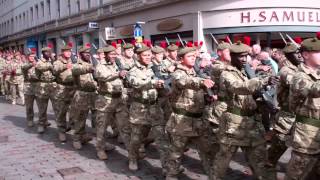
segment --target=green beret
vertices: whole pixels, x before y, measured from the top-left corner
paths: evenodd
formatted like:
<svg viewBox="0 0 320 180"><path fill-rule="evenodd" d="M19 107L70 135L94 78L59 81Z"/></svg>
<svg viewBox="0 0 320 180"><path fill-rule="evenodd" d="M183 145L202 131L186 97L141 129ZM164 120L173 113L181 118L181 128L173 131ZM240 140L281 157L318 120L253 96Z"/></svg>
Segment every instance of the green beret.
<svg viewBox="0 0 320 180"><path fill-rule="evenodd" d="M320 40L317 38L309 38L305 40L302 43L301 49L304 51L320 51Z"/></svg>
<svg viewBox="0 0 320 180"><path fill-rule="evenodd" d="M103 51L104 53L108 53L116 50L116 48L114 46L110 45L109 45L105 47L104 46Z"/></svg>
<svg viewBox="0 0 320 180"><path fill-rule="evenodd" d="M123 45L123 49L127 49L134 48L134 46L130 43L126 43L128 44Z"/></svg>
<svg viewBox="0 0 320 180"><path fill-rule="evenodd" d="M236 54L248 52L250 51L250 47L247 45L240 42L242 41L238 41L238 42L231 45L230 50L231 53L236 53Z"/></svg>
<svg viewBox="0 0 320 180"><path fill-rule="evenodd" d="M290 42L289 41L285 47L284 46L283 52L286 54L291 53L295 53L299 48L294 44Z"/></svg>
<svg viewBox="0 0 320 180"><path fill-rule="evenodd" d="M140 54L140 53L150 50L150 47L143 45L137 49L136 52L136 53Z"/></svg>
<svg viewBox="0 0 320 180"><path fill-rule="evenodd" d="M162 53L166 52L165 51L162 47L156 46L152 48L151 51L156 54Z"/></svg>
<svg viewBox="0 0 320 180"><path fill-rule="evenodd" d="M218 44L217 49L218 50L230 49L231 45L230 44L223 41L222 42Z"/></svg>
<svg viewBox="0 0 320 180"><path fill-rule="evenodd" d="M71 50L71 47L67 45L64 46L60 49L63 51L67 50Z"/></svg>
<svg viewBox="0 0 320 180"><path fill-rule="evenodd" d="M185 47L181 49L178 51L178 56L182 56L190 52L196 51L196 47Z"/></svg>
<svg viewBox="0 0 320 180"><path fill-rule="evenodd" d="M90 48L88 47L83 46L79 48L79 53L90 53Z"/></svg>
<svg viewBox="0 0 320 180"><path fill-rule="evenodd" d="M53 50L52 49L48 47L45 47L41 49L41 52L49 51Z"/></svg>
<svg viewBox="0 0 320 180"><path fill-rule="evenodd" d="M97 48L97 53L104 53L104 49L103 48L99 48L98 50Z"/></svg>
<svg viewBox="0 0 320 180"><path fill-rule="evenodd" d="M171 51L175 51L179 49L179 47L177 45L173 44L172 44L168 46L167 49L167 50Z"/></svg>

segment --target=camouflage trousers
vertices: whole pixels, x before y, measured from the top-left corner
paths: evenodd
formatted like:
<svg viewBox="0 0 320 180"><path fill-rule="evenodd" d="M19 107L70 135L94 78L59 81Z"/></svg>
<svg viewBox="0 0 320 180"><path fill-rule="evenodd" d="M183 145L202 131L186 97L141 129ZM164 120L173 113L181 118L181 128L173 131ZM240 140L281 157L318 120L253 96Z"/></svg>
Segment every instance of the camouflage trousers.
<svg viewBox="0 0 320 180"><path fill-rule="evenodd" d="M56 118L58 129L60 132L65 133L68 127L67 126L67 114L70 109L71 103L72 100L75 92L73 86L66 86L58 84L55 90L55 104L57 112L56 113ZM72 116L69 115L69 121L72 121Z"/></svg>
<svg viewBox="0 0 320 180"><path fill-rule="evenodd" d="M247 160L249 161L250 166L252 169L255 177L260 180L276 180L276 173L274 169L266 167L266 149L265 144L260 144L260 145L252 147L246 147L242 146L241 148L245 155ZM229 164L233 156L237 151L239 147L234 145L229 145L221 143L219 148L219 152L217 153L210 173L211 173L210 179L213 180L220 180L224 179L227 170L229 166Z"/></svg>
<svg viewBox="0 0 320 180"><path fill-rule="evenodd" d="M28 122L33 122L34 118L34 104L36 97L35 95L29 95L25 94L25 100L26 114L26 118Z"/></svg>
<svg viewBox="0 0 320 180"><path fill-rule="evenodd" d="M5 83L3 75L0 73L0 93L3 95L5 95Z"/></svg>
<svg viewBox="0 0 320 180"><path fill-rule="evenodd" d="M11 99L11 95L10 86L11 84L8 78L5 78L4 81L4 87L5 93L9 99Z"/></svg>
<svg viewBox="0 0 320 180"><path fill-rule="evenodd" d="M24 83L22 82L18 82L20 83L13 83L10 85L10 89L12 97L12 101L15 102L16 102L18 97L20 98L23 103L24 101L24 93L23 91L24 87Z"/></svg>
<svg viewBox="0 0 320 180"><path fill-rule="evenodd" d="M96 96L97 96L96 92L89 92L81 91L77 90L75 93L73 98L71 107L76 109L74 109L70 110L72 115L72 119L74 122L74 134L73 141L77 142L78 141L82 141L83 138L86 133L85 129L86 125L86 120L88 116L89 112L90 109L93 115L94 114L93 116L96 116L95 104Z"/></svg>
<svg viewBox="0 0 320 180"><path fill-rule="evenodd" d="M57 109L56 100L55 96L54 91L56 88L56 83L54 82L37 82L35 86L36 101L39 113L39 123L37 123L41 126L45 126L46 125L48 120L47 117L47 110L49 101L50 99L54 112L55 116L56 115L58 111Z"/></svg>
<svg viewBox="0 0 320 180"><path fill-rule="evenodd" d="M131 104L130 111L131 135L129 150L129 160L138 160L139 156L139 151L140 147L144 144L144 140L148 137L149 133L152 132L155 138L155 142L158 147L160 154L160 159L163 167L165 168L168 143L164 125L163 121L163 114L162 110L159 106L159 104L151 105L146 105L139 103L135 102Z"/></svg>
<svg viewBox="0 0 320 180"><path fill-rule="evenodd" d="M105 135L107 127L113 123L114 122L119 130L121 138L122 138L126 147L127 148L128 148L130 140L130 134L127 126L131 123L129 123L129 118L127 106L120 97L114 98L106 96L100 95L99 94L96 100L95 105L95 106L97 110L96 129L97 139L96 149L99 150L104 150L105 148Z"/></svg>
<svg viewBox="0 0 320 180"><path fill-rule="evenodd" d="M311 155L309 154L301 153L296 151L292 151L291 156L291 158L287 166L287 170L285 178L285 180L306 180L310 178L311 180L311 176L317 176L317 178L312 178L315 179L319 179L320 175L320 154Z"/></svg>

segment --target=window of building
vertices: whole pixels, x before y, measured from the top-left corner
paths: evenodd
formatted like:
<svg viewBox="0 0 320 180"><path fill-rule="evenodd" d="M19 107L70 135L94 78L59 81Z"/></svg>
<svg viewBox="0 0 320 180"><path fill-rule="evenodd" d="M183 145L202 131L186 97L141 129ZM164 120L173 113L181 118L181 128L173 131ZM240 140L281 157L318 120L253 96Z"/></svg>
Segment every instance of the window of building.
<svg viewBox="0 0 320 180"><path fill-rule="evenodd" d="M30 8L31 21L33 21L34 20L33 7Z"/></svg>
<svg viewBox="0 0 320 180"><path fill-rule="evenodd" d="M47 0L46 2L47 4L49 17L51 20L51 11L50 0Z"/></svg>
<svg viewBox="0 0 320 180"><path fill-rule="evenodd" d="M67 4L68 8L68 14L71 15L71 5L70 0L68 0L68 6Z"/></svg>
<svg viewBox="0 0 320 180"><path fill-rule="evenodd" d="M77 12L80 12L80 2L81 1L77 0L76 4L77 2Z"/></svg>
<svg viewBox="0 0 320 180"><path fill-rule="evenodd" d="M60 0L56 0L57 8L58 14L59 19L60 17Z"/></svg>
<svg viewBox="0 0 320 180"><path fill-rule="evenodd" d="M91 0L87 0L88 5L88 9L92 8L91 7Z"/></svg>
<svg viewBox="0 0 320 180"><path fill-rule="evenodd" d="M41 7L42 17L44 17L44 2L42 2L40 3Z"/></svg>
<svg viewBox="0 0 320 180"><path fill-rule="evenodd" d="M37 4L35 7L36 17L36 19L39 19L39 9Z"/></svg>

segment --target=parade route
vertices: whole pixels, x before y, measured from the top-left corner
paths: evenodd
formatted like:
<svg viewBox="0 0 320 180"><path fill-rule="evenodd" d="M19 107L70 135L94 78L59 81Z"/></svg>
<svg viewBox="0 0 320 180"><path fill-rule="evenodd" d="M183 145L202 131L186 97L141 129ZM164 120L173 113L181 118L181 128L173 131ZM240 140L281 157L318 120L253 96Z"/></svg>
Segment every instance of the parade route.
<svg viewBox="0 0 320 180"><path fill-rule="evenodd" d="M22 106L8 104L1 96L0 103L0 178L2 180L34 180L39 179L50 180L70 179L79 180L95 179L116 180L124 180L129 179L134 180L138 179L149 180L164 179L162 175L160 166L159 155L154 145L148 146L147 151L147 158L140 162L140 170L136 172L129 172L127 165L127 151L113 139L107 139L116 146L116 150L109 152L109 159L106 161L101 161L97 159L94 145L96 141L92 141L84 147L81 151L75 151L72 147L70 141L72 135L68 134L68 143L62 144L58 141L57 135L57 131L53 113L50 107L48 117L52 125L48 129L46 133L42 135L37 134L36 128L27 128L25 120L24 107ZM184 173L180 178L184 180L190 180L192 179L203 180L207 179L201 167L197 153L191 148L186 154L183 160L183 165L185 169ZM244 174L245 169L244 158L240 151L231 163L231 168L228 173L227 180L249 180L253 178ZM286 162L289 157L288 151L281 161ZM283 176L283 169L280 168L279 176ZM88 128L91 133L94 131L90 128Z"/></svg>

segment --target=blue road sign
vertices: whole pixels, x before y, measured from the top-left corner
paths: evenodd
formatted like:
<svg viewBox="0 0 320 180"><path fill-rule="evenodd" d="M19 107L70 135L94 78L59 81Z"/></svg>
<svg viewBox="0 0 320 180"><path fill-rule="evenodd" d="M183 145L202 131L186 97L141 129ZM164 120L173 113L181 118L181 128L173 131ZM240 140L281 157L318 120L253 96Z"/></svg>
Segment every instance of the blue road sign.
<svg viewBox="0 0 320 180"><path fill-rule="evenodd" d="M140 24L135 24L134 29L134 37L142 37L143 35L143 33L142 28Z"/></svg>

